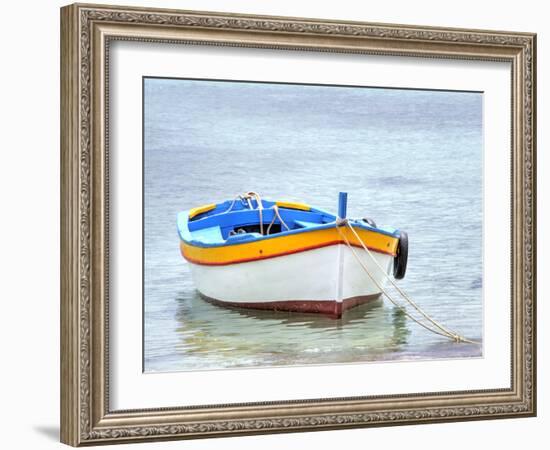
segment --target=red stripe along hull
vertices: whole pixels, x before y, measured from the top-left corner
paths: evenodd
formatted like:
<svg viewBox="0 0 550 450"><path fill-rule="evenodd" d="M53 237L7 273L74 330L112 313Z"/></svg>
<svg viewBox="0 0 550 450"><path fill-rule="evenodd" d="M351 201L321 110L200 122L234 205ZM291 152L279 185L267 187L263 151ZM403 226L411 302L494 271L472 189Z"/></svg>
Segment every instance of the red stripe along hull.
<svg viewBox="0 0 550 450"><path fill-rule="evenodd" d="M380 294L369 295L353 297L345 299L341 302L330 300L299 300L264 302L227 302L212 298L201 294L202 298L211 303L216 305L233 308L237 308L286 312L311 313L326 315L336 319L340 318L345 311L360 305L379 298Z"/></svg>

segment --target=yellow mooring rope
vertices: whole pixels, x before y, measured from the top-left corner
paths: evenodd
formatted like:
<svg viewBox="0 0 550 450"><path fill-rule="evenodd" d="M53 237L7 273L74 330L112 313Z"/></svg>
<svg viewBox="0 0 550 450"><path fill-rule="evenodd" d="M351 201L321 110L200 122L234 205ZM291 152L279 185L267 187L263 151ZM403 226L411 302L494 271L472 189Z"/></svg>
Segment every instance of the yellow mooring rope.
<svg viewBox="0 0 550 450"><path fill-rule="evenodd" d="M430 331L441 336L446 337L455 341L480 345L480 343L466 338L454 331L444 326L432 318L426 313L397 285L380 265L348 220L339 218L336 222L336 227L339 233L342 237L358 262L369 277L385 297L396 307L417 324ZM348 226L363 248L378 268L396 289L403 299L424 317L432 326L430 326L412 315L407 309L392 298L392 297L374 277L360 258L356 251L350 243L346 235L341 230L342 225Z"/></svg>

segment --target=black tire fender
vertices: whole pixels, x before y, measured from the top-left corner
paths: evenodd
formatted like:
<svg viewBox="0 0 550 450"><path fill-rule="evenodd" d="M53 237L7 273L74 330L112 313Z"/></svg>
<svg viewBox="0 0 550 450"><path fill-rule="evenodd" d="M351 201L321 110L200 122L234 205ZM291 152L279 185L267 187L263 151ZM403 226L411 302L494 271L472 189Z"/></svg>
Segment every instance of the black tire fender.
<svg viewBox="0 0 550 450"><path fill-rule="evenodd" d="M404 278L406 273L408 256L408 234L404 231L399 231L399 241L397 249L397 253L394 259L394 263L393 272L394 278L399 280Z"/></svg>

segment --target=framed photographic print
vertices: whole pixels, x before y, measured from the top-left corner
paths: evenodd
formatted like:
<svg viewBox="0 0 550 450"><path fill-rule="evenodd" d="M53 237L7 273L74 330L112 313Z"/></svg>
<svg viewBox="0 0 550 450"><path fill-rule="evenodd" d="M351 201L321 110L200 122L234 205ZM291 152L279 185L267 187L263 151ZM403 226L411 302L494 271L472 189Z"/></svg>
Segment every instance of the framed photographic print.
<svg viewBox="0 0 550 450"><path fill-rule="evenodd" d="M535 287L536 268L535 155L536 35L528 33L459 29L74 4L61 9L61 224L62 228L61 269L61 440L73 446L95 444L528 416L536 414Z"/></svg>

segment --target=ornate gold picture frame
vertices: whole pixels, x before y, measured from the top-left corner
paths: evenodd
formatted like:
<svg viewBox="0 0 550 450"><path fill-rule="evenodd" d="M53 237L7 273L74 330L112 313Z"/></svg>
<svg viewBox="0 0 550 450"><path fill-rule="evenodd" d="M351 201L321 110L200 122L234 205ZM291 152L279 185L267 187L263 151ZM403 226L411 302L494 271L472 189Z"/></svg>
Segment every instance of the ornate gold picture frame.
<svg viewBox="0 0 550 450"><path fill-rule="evenodd" d="M61 441L72 446L157 440L305 431L389 425L532 416L536 414L536 144L535 98L536 78L536 35L528 33L440 28L217 13L75 4L61 8ZM110 407L109 366L109 148L109 47L116 40L160 43L344 53L483 61L502 61L511 64L511 149L503 149L503 157L511 156L511 351L509 388L443 392L411 393L400 395L293 400L269 402L258 397L257 402L131 410L114 410Z"/></svg>

